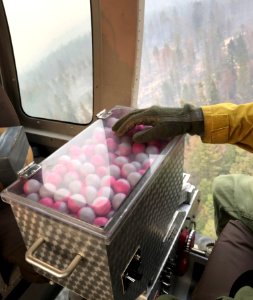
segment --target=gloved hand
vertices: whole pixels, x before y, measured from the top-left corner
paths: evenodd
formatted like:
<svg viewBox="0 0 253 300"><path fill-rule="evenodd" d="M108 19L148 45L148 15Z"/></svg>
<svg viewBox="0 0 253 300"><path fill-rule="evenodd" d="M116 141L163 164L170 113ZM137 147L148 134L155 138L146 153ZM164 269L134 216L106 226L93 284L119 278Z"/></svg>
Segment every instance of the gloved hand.
<svg viewBox="0 0 253 300"><path fill-rule="evenodd" d="M120 119L112 128L118 136L122 136L135 126L140 124L147 125L151 125L152 127L138 132L133 135L133 139L135 142L142 143L157 139L161 139L165 140L171 137L187 133L193 135L195 134L200 135L204 133L204 120L203 113L201 108L197 108L189 104L185 104L182 108L169 108L156 106L152 106L146 109L136 109Z"/></svg>

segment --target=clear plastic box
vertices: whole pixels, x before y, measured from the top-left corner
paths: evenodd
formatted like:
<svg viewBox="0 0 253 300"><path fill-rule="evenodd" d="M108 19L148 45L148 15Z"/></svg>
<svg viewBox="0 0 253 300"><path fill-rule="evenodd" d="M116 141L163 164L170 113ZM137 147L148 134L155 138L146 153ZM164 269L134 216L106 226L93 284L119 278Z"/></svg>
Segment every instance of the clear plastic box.
<svg viewBox="0 0 253 300"><path fill-rule="evenodd" d="M65 145L51 155L37 166L35 174L31 176L28 169L21 175L21 179L17 181L2 194L3 200L7 202L16 201L22 205L26 205L36 210L62 218L69 222L82 221L78 223L95 233L109 236L117 224L129 210L137 198L136 194L141 190L158 167L167 153L166 142L154 141L143 144L133 143L131 136L136 132L143 129L143 125L137 126L126 135L120 138L110 129L116 121L131 109L120 107L113 109L107 118L98 120L71 140ZM27 173L29 178L24 178Z"/></svg>
<svg viewBox="0 0 253 300"><path fill-rule="evenodd" d="M117 107L100 115L101 119L96 121L38 165L34 164L21 171L19 179L1 193L2 199L10 204L28 250L26 257L39 273L89 299L114 300L134 299L146 288L149 279L156 274L170 244L170 234L168 227L177 208L181 193L183 178L183 159L184 137L177 137L167 142L155 141L144 144L134 144L131 138L134 132L144 129L142 125L137 126L125 136L118 138L111 129L114 123L132 109L124 107ZM142 262L140 279L133 286L126 283L125 274L130 262L137 253Z"/></svg>

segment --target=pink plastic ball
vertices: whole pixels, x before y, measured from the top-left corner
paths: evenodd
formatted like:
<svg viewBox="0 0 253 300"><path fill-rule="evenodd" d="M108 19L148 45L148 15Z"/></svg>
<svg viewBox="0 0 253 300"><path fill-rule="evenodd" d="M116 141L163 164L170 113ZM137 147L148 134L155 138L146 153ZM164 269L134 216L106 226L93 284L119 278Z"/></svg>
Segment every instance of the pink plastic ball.
<svg viewBox="0 0 253 300"><path fill-rule="evenodd" d="M112 199L113 195L114 197L114 193L112 189L112 188L104 186L105 187L100 188L97 195L100 196L107 197L105 198Z"/></svg>
<svg viewBox="0 0 253 300"><path fill-rule="evenodd" d="M82 164L82 162L78 159L74 159L72 160L71 160L69 165L70 165L72 166L68 168L70 172L71 171L77 171L80 167Z"/></svg>
<svg viewBox="0 0 253 300"><path fill-rule="evenodd" d="M131 173L127 176L128 183L129 182L132 188L133 187L134 187L141 178L143 176L139 173L137 172L133 172Z"/></svg>
<svg viewBox="0 0 253 300"><path fill-rule="evenodd" d="M113 184L114 184L116 180L115 177L108 175L104 176L101 180L101 185L104 186L113 186Z"/></svg>
<svg viewBox="0 0 253 300"><path fill-rule="evenodd" d="M99 188L101 184L100 177L98 175L94 174L90 174L86 176L85 180L85 184L88 186L93 186L98 189Z"/></svg>
<svg viewBox="0 0 253 300"><path fill-rule="evenodd" d="M114 139L110 137L111 138L107 138L106 142L107 144L108 150L112 152L114 152L117 148L118 146Z"/></svg>
<svg viewBox="0 0 253 300"><path fill-rule="evenodd" d="M56 189L55 185L54 185L50 183L45 183L45 184L41 186L39 190L39 194L41 198L49 197L53 197L54 193L55 193Z"/></svg>
<svg viewBox="0 0 253 300"><path fill-rule="evenodd" d="M46 197L41 199L38 201L38 202L43 205L48 207L52 207L54 202L52 198Z"/></svg>
<svg viewBox="0 0 253 300"><path fill-rule="evenodd" d="M36 202L38 202L40 198L38 194L36 193L33 193L29 194L26 196L27 198L32 200Z"/></svg>
<svg viewBox="0 0 253 300"><path fill-rule="evenodd" d="M92 174L95 173L96 169L95 168L91 163L87 162L83 163L79 168L79 173L84 177L88 175L88 174Z"/></svg>
<svg viewBox="0 0 253 300"><path fill-rule="evenodd" d="M115 178L120 178L121 172L120 168L118 166L114 165L110 165L109 167L109 171L110 175L114 177Z"/></svg>
<svg viewBox="0 0 253 300"><path fill-rule="evenodd" d="M132 146L132 151L134 154L143 153L145 150L145 146L144 144L134 143Z"/></svg>
<svg viewBox="0 0 253 300"><path fill-rule="evenodd" d="M96 167L98 166L105 165L106 162L104 156L97 154L96 154L92 156L90 160L92 164Z"/></svg>
<svg viewBox="0 0 253 300"><path fill-rule="evenodd" d="M120 167L129 162L129 159L127 157L123 156L119 156L114 159L114 164Z"/></svg>
<svg viewBox="0 0 253 300"><path fill-rule="evenodd" d="M71 157L67 155L62 155L59 160L58 162L59 164L63 164L67 170L67 171L71 171L75 169L75 168L72 163L71 161L72 161Z"/></svg>
<svg viewBox="0 0 253 300"><path fill-rule="evenodd" d="M78 158L78 159L81 164L87 161L87 159L85 155L86 154L81 154Z"/></svg>
<svg viewBox="0 0 253 300"><path fill-rule="evenodd" d="M96 173L99 177L103 177L107 175L108 173L108 168L104 166L100 166L96 168Z"/></svg>
<svg viewBox="0 0 253 300"><path fill-rule="evenodd" d="M96 218L95 219L93 225L100 226L98 227L103 227L107 224L108 220L106 217L98 217Z"/></svg>
<svg viewBox="0 0 253 300"><path fill-rule="evenodd" d="M129 136L122 136L120 139L121 143L124 143L131 144L132 140Z"/></svg>
<svg viewBox="0 0 253 300"><path fill-rule="evenodd" d="M56 190L54 194L54 200L57 201L67 201L70 195L70 191L68 189L64 188L60 188Z"/></svg>
<svg viewBox="0 0 253 300"><path fill-rule="evenodd" d="M129 131L127 135L130 136L132 136L136 133L145 129L145 126L143 125L137 125Z"/></svg>
<svg viewBox="0 0 253 300"><path fill-rule="evenodd" d="M134 161L133 161L130 163L136 167L136 171L137 170L141 169L142 166L140 162Z"/></svg>
<svg viewBox="0 0 253 300"><path fill-rule="evenodd" d="M131 144L127 143L121 143L118 145L117 154L120 156L129 156L131 154L131 150L132 150Z"/></svg>
<svg viewBox="0 0 253 300"><path fill-rule="evenodd" d="M142 163L149 158L147 154L143 153L138 153L137 155L136 153L135 160L137 161L141 163Z"/></svg>
<svg viewBox="0 0 253 300"><path fill-rule="evenodd" d="M66 174L67 168L63 163L60 163L56 164L53 168L53 172L55 172L61 175L63 175L65 172Z"/></svg>
<svg viewBox="0 0 253 300"><path fill-rule="evenodd" d="M137 170L135 166L131 163L126 163L128 164L124 164L121 169L121 175L122 177L127 178L127 177L131 172L135 172Z"/></svg>
<svg viewBox="0 0 253 300"><path fill-rule="evenodd" d="M152 164L154 160L152 159L147 159L149 160L145 160L142 165L143 167L143 169L147 170L149 167L150 169L150 167Z"/></svg>
<svg viewBox="0 0 253 300"><path fill-rule="evenodd" d="M73 162L73 160L70 160L65 163L66 170L67 168L66 172L76 171L74 170L76 170L76 166Z"/></svg>
<svg viewBox="0 0 253 300"><path fill-rule="evenodd" d="M66 203L67 202L61 201L56 201L58 202L54 202L52 208L53 208L61 212L65 213L69 213L68 207Z"/></svg>
<svg viewBox="0 0 253 300"><path fill-rule="evenodd" d="M109 152L108 154L109 158L109 162L112 163L113 163L116 157L117 157L115 153L113 153Z"/></svg>
<svg viewBox="0 0 253 300"><path fill-rule="evenodd" d="M69 183L75 180L79 180L79 175L78 173L74 171L69 171L71 172L68 172L64 175L63 180L64 185L67 186L69 185Z"/></svg>
<svg viewBox="0 0 253 300"><path fill-rule="evenodd" d="M143 130L148 128L149 127L151 126L147 126L145 125L140 124L135 126L136 131L143 131Z"/></svg>
<svg viewBox="0 0 253 300"><path fill-rule="evenodd" d="M115 211L118 210L118 209L125 199L126 197L127 196L123 193L118 193L117 195L116 193L112 200L112 206Z"/></svg>
<svg viewBox="0 0 253 300"><path fill-rule="evenodd" d="M156 146L150 145L151 146L147 146L145 152L150 155L151 154L155 155L159 154L159 150Z"/></svg>
<svg viewBox="0 0 253 300"><path fill-rule="evenodd" d="M121 193L128 194L130 191L131 187L129 183L126 179L118 179L113 186L113 188L116 194L117 193Z"/></svg>
<svg viewBox="0 0 253 300"><path fill-rule="evenodd" d="M79 193L81 189L82 185L82 182L79 180L74 180L69 183L68 187L70 191L71 192L75 194L75 193Z"/></svg>
<svg viewBox="0 0 253 300"><path fill-rule="evenodd" d="M97 144L96 146L95 144L94 151L95 153L101 155L106 155L108 151L107 146L104 144Z"/></svg>
<svg viewBox="0 0 253 300"><path fill-rule="evenodd" d="M95 199L97 195L97 189L95 187L91 186L83 186L81 189L81 194L84 195L85 198L88 204L92 204Z"/></svg>
<svg viewBox="0 0 253 300"><path fill-rule="evenodd" d="M82 195L78 194L73 194L75 195L71 195L68 199L67 203L68 207L69 208L71 212L75 213L81 208L85 206L86 206L87 203L85 199Z"/></svg>
<svg viewBox="0 0 253 300"><path fill-rule="evenodd" d="M97 216L105 216L110 212L111 208L111 202L105 197L99 197L97 198L96 198L92 205L92 207L94 211Z"/></svg>
<svg viewBox="0 0 253 300"><path fill-rule="evenodd" d="M94 145L84 145L82 148L83 154L87 157L89 157L93 155L94 153Z"/></svg>
<svg viewBox="0 0 253 300"><path fill-rule="evenodd" d="M91 224L93 223L95 218L95 214L93 209L89 207L82 207L77 213L77 217L81 220Z"/></svg>
<svg viewBox="0 0 253 300"><path fill-rule="evenodd" d="M38 180L34 179L30 179L26 181L23 186L23 191L24 189L25 194L37 193L39 190L41 186L41 184Z"/></svg>
<svg viewBox="0 0 253 300"><path fill-rule="evenodd" d="M62 180L62 176L56 172L50 172L44 175L42 175L43 177L44 184L47 183L49 183L55 185L56 187L59 186Z"/></svg>

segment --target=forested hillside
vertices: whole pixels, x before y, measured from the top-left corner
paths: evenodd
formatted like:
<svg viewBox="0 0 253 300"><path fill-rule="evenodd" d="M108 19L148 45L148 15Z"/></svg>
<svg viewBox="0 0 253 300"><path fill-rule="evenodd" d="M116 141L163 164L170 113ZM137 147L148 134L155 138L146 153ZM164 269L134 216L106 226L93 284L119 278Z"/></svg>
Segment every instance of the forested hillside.
<svg viewBox="0 0 253 300"><path fill-rule="evenodd" d="M19 78L20 82L22 101L23 108L28 115L51 119L74 122L86 123L90 121L91 117L92 101L92 91L93 87L92 78L92 57L91 48L86 46L90 44L90 35L85 36L80 36L72 40L46 55L35 65L33 69L29 70L25 73L20 74ZM61 104L61 110L59 110L59 101Z"/></svg>
<svg viewBox="0 0 253 300"><path fill-rule="evenodd" d="M253 0L234 0L158 1L146 0L146 8L140 82L140 89L138 103L139 107L146 107L155 104L178 107L184 103L191 103L197 106L227 102L239 103L252 102L253 95ZM234 146L201 144L200 138L187 136L185 156L185 171L191 174L192 182L200 189L202 202L197 224L198 228L203 234L215 237L213 222L213 211L211 187L214 177L220 174L239 173L253 174L253 155Z"/></svg>

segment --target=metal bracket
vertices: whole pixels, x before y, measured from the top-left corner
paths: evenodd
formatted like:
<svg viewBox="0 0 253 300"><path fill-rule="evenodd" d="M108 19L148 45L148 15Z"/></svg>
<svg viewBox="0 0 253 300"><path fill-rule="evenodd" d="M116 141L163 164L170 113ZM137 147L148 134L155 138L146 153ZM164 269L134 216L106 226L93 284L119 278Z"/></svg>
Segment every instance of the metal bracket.
<svg viewBox="0 0 253 300"><path fill-rule="evenodd" d="M111 111L106 111L106 109L105 109L101 111L95 116L99 119L105 119L109 117L112 113Z"/></svg>
<svg viewBox="0 0 253 300"><path fill-rule="evenodd" d="M39 165L33 162L32 162L26 166L19 171L17 173L18 177L22 179L28 179L38 172L41 168L41 165Z"/></svg>

